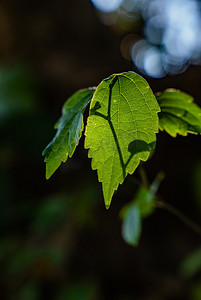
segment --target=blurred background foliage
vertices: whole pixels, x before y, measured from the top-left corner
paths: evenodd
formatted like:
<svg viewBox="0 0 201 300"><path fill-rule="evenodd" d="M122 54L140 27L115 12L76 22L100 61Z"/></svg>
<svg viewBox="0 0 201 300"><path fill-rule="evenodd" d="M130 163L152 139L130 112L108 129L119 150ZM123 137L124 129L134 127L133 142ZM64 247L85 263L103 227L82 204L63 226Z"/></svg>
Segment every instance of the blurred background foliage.
<svg viewBox="0 0 201 300"><path fill-rule="evenodd" d="M100 184L97 181L96 172L92 171L82 138L73 158L63 165L49 181L45 181L45 168L41 153L54 134L53 125L60 116L62 104L72 93L81 88L97 85L102 79L115 72L133 70L144 75L155 92L171 87L178 88L194 96L197 103L201 106L201 69L200 65L201 49L201 24L200 1L190 0L177 1L159 0L155 1L119 0L36 1L32 2L9 0L1 0L0 5L0 130L1 134L0 153L0 199L1 203L0 220L1 235L0 240L0 298L20 300L64 299L81 300L122 300L201 299L201 238L174 217L164 211L156 209L154 214L144 220L142 234L137 248L127 245L121 237L121 223L119 213L123 206L133 200L137 190L138 173L128 177L115 195L110 210L105 210ZM160 186L159 193L163 198L201 225L201 141L199 136L178 137L174 139L163 133L159 133L156 151L145 167L151 183L159 172L163 171L167 176Z"/></svg>

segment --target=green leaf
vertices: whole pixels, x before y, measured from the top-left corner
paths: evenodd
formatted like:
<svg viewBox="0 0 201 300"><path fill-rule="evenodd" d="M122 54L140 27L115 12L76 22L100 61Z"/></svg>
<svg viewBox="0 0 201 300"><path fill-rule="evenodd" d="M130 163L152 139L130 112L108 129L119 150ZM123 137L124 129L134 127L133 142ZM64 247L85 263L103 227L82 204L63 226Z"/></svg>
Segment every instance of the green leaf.
<svg viewBox="0 0 201 300"><path fill-rule="evenodd" d="M154 212L156 205L156 198L157 198L156 194L160 186L160 185L164 178L164 174L161 172L159 172L152 183L149 188L144 186L145 185L140 186L136 195L135 194L134 202L139 206L141 217L144 218L150 215Z"/></svg>
<svg viewBox="0 0 201 300"><path fill-rule="evenodd" d="M147 217L153 213L156 207L156 192L157 192L161 182L164 178L164 174L160 172L156 177L152 183L149 188L142 185L139 188L132 202L125 205L122 209L120 213L120 218L123 219L122 228L122 235L124 239L127 243L132 245L137 246L139 241L142 225L142 220Z"/></svg>
<svg viewBox="0 0 201 300"><path fill-rule="evenodd" d="M145 161L148 159L151 149L155 148L156 140L156 134L158 131L158 117L157 113L160 109L156 100L147 82L140 76L133 72L126 72L128 73L114 74L100 83L93 97L90 107L90 115L88 119L88 123L86 129L85 148L89 148L89 157L92 158L92 169L97 169L99 182L102 182L103 192L106 208L109 208L114 191L117 190L119 184L123 182L127 174L132 174L140 163L140 160Z"/></svg>
<svg viewBox="0 0 201 300"><path fill-rule="evenodd" d="M152 214L155 208L156 204L155 192L154 194L152 191L150 186L150 189L149 189L142 185L141 185L138 190L132 202L129 203L125 205L122 209L120 213L120 218L123 219L124 219L127 213L128 209L134 205L134 204L137 205L140 213L140 215L143 219L144 218Z"/></svg>
<svg viewBox="0 0 201 300"><path fill-rule="evenodd" d="M84 89L77 92L70 97L65 103L62 110L62 116L56 124L55 127L57 130L56 135L43 152L44 157L45 155L46 169L46 177L48 180L62 162L66 162L67 158L72 156L79 141L83 128L83 114L84 110L92 98L95 88L89 89Z"/></svg>
<svg viewBox="0 0 201 300"><path fill-rule="evenodd" d="M151 189L149 189L143 186L141 186L138 191L136 195L134 200L135 202L139 207L140 212L141 216L142 217L146 217L153 213L153 212L155 208L156 203L155 199L155 195L156 194L152 193Z"/></svg>
<svg viewBox="0 0 201 300"><path fill-rule="evenodd" d="M122 227L122 235L124 240L129 244L137 247L141 233L141 224L142 222L140 214L140 210L138 205L134 203L127 208L127 209L125 213L123 222Z"/></svg>
<svg viewBox="0 0 201 300"><path fill-rule="evenodd" d="M125 242L134 246L137 246L140 238L142 226L142 219L152 214L155 208L156 204L155 195L151 190L151 188L149 189L143 186L140 186L138 191L135 196L133 201L123 207L120 213L120 217L123 219L122 228L122 235Z"/></svg>
<svg viewBox="0 0 201 300"><path fill-rule="evenodd" d="M165 130L169 134L174 137L178 134L185 136L189 133L200 134L201 132L201 110L193 101L193 97L179 90L172 89L168 89L163 92L156 95L157 100L160 106L161 110L159 114L159 126L160 130Z"/></svg>
<svg viewBox="0 0 201 300"><path fill-rule="evenodd" d="M156 206L156 202L155 195L152 191L151 188L149 189L143 186L140 186L138 191L135 196L133 201L124 206L121 211L120 214L121 219L123 219L122 226L122 236L125 241L126 242L131 245L136 246L138 245L141 233L142 227L142 219L150 215L154 212Z"/></svg>

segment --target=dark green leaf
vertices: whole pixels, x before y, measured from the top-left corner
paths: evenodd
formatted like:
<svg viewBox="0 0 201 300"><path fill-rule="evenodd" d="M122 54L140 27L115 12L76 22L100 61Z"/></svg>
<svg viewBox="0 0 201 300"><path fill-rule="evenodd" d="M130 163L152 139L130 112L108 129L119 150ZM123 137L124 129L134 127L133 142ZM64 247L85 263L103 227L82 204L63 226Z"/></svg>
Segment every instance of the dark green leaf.
<svg viewBox="0 0 201 300"><path fill-rule="evenodd" d="M185 136L189 133L200 134L201 132L201 110L193 101L193 97L179 90L169 89L165 91L156 95L159 104L161 109L161 113L159 113L159 124L160 130L165 130L169 134L174 137L178 134Z"/></svg>
<svg viewBox="0 0 201 300"><path fill-rule="evenodd" d="M160 109L156 100L147 82L140 76L133 72L126 72L128 73L115 74L104 80L100 83L93 97L90 107L90 114L86 130L85 148L90 148L88 157L92 158L92 169L97 169L98 173L98 178L102 185L106 208L109 208L114 191L118 188L119 183L122 183L128 173L132 174L140 163L140 160L146 161L148 159L151 149L155 147L156 139L156 134L158 131L158 117L157 113Z"/></svg>
<svg viewBox="0 0 201 300"><path fill-rule="evenodd" d="M43 152L44 157L45 155L46 169L46 179L50 178L51 176L60 165L62 162L66 162L67 158L72 156L79 141L83 128L83 114L84 110L92 98L95 88L89 89L84 89L77 92L70 97L65 103L62 110L62 116L59 120L55 126L57 130L55 137L53 139Z"/></svg>

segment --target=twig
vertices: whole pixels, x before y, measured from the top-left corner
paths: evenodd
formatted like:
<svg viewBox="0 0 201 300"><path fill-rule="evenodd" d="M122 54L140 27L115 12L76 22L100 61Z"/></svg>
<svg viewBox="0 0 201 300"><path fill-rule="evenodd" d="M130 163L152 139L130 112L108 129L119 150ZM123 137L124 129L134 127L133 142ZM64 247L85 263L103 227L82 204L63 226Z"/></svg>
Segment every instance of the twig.
<svg viewBox="0 0 201 300"><path fill-rule="evenodd" d="M157 207L162 208L169 212L175 216L181 221L195 232L201 236L201 227L188 217L180 211L176 209L176 208L169 204L170 203L165 202L161 199L162 200L157 200L156 205Z"/></svg>
<svg viewBox="0 0 201 300"><path fill-rule="evenodd" d="M139 168L139 172L143 185L148 188L153 192L151 193L155 194L157 200L156 203L156 207L164 209L176 217L192 230L196 233L201 236L201 226L200 226L184 214L180 211L170 204L164 201L157 193L158 188L161 182L164 178L165 176L163 172L160 172L156 177L156 178L152 184L150 186L147 176L146 171L141 167Z"/></svg>
<svg viewBox="0 0 201 300"><path fill-rule="evenodd" d="M149 188L150 184L146 173L143 167L140 166L138 170L139 170L139 174L141 178L142 182L145 187Z"/></svg>

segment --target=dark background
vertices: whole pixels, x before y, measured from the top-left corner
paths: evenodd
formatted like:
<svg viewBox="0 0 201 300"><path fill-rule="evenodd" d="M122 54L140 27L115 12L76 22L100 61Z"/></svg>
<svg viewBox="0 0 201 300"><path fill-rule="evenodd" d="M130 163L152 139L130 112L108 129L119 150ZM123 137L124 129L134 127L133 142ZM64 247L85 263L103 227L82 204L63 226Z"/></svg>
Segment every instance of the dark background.
<svg viewBox="0 0 201 300"><path fill-rule="evenodd" d="M124 300L135 299L139 300L184 299L196 300L201 299L201 273L199 268L200 256L194 264L196 271L192 276L181 271L180 266L187 256L201 246L201 237L170 214L160 209L144 221L142 235L139 246L135 248L126 244L121 237L121 221L119 217L120 209L134 197L137 188L134 184L132 178L139 178L138 172L128 177L115 195L109 210L105 209L100 183L98 183L96 171L92 171L82 139L73 157L60 167L50 180L45 181L45 166L43 162L42 151L54 135L53 125L60 116L62 105L69 96L78 89L99 84L101 80L113 73L131 70L137 71L132 62L123 57L120 50L120 42L127 32L142 35L143 20L123 31L114 26L106 26L101 22L97 12L88 0L66 1L29 1L1 0L0 5L0 128L1 135L0 150L0 199L1 203L0 220L1 235L0 240L0 299L31 300L41 299L104 300ZM201 136L193 136L172 138L165 133L158 133L157 138L157 146L154 156L144 166L151 182L160 171L164 172L166 177L159 190L160 196L201 225ZM191 66L182 74L167 77L160 79L146 78L155 93L169 87L179 88L195 97L197 104L201 105L201 66Z"/></svg>

